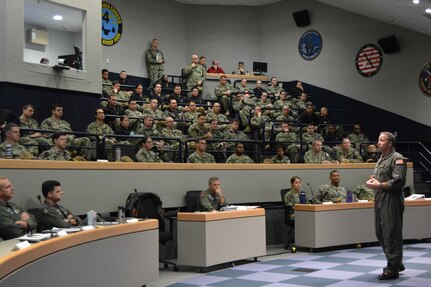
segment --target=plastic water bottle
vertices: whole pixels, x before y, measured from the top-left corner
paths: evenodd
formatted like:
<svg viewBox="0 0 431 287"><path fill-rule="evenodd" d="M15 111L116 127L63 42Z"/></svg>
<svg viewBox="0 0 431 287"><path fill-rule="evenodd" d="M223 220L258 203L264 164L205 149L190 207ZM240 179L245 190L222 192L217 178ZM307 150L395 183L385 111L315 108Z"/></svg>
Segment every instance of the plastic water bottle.
<svg viewBox="0 0 431 287"><path fill-rule="evenodd" d="M353 195L351 190L349 190L347 191L346 202L350 203L353 202Z"/></svg>
<svg viewBox="0 0 431 287"><path fill-rule="evenodd" d="M115 150L115 161L116 161L120 160L121 156L121 151L120 147L116 147Z"/></svg>
<svg viewBox="0 0 431 287"><path fill-rule="evenodd" d="M300 203L301 204L306 204L306 193L304 191L300 191L299 195Z"/></svg>
<svg viewBox="0 0 431 287"><path fill-rule="evenodd" d="M118 206L118 223L120 224L125 223L125 215L123 209L125 209L121 206Z"/></svg>
<svg viewBox="0 0 431 287"><path fill-rule="evenodd" d="M12 159L12 145L8 143L7 145L6 143L5 150L5 158L10 159Z"/></svg>
<svg viewBox="0 0 431 287"><path fill-rule="evenodd" d="M87 225L95 226L97 222L97 213L93 210L89 210L91 211L87 212Z"/></svg>

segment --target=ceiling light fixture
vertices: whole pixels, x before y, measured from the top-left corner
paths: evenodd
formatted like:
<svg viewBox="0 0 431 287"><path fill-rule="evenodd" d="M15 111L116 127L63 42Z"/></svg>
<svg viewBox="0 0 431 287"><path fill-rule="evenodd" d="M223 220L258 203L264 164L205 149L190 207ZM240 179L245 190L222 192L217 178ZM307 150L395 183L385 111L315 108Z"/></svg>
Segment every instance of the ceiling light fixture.
<svg viewBox="0 0 431 287"><path fill-rule="evenodd" d="M427 8L425 11L426 13L431 14L431 8Z"/></svg>
<svg viewBox="0 0 431 287"><path fill-rule="evenodd" d="M420 0L412 0L412 3L415 4L419 4L420 2Z"/></svg>
<svg viewBox="0 0 431 287"><path fill-rule="evenodd" d="M63 20L63 16L59 15L55 15L54 17L53 15L53 19L57 21L59 21Z"/></svg>

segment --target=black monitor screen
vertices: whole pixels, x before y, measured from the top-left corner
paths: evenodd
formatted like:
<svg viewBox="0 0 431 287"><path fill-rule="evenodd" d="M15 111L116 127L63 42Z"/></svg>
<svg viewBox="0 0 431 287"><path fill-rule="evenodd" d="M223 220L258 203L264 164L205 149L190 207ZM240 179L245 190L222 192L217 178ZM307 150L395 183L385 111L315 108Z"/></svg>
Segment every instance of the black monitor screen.
<svg viewBox="0 0 431 287"><path fill-rule="evenodd" d="M266 73L267 71L267 63L263 62L253 62L253 72L258 73Z"/></svg>

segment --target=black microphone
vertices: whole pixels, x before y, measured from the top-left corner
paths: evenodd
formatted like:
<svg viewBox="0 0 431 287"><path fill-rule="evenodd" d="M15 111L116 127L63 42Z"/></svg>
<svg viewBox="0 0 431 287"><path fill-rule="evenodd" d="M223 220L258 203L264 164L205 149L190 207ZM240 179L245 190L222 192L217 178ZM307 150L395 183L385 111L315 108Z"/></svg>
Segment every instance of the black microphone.
<svg viewBox="0 0 431 287"><path fill-rule="evenodd" d="M140 199L136 188L135 187L134 191L137 197L138 207L138 209L139 207L142 214L145 219L149 219L148 218L146 215ZM139 211L138 210L137 215L139 215ZM132 215L135 216L135 214Z"/></svg>
<svg viewBox="0 0 431 287"><path fill-rule="evenodd" d="M41 201L41 196L39 195L37 195L37 199L38 199L41 206L42 207L43 207L42 200Z"/></svg>
<svg viewBox="0 0 431 287"><path fill-rule="evenodd" d="M307 182L307 184L311 192L312 196L312 200L308 202L313 203L314 203L315 199L313 190L310 184Z"/></svg>

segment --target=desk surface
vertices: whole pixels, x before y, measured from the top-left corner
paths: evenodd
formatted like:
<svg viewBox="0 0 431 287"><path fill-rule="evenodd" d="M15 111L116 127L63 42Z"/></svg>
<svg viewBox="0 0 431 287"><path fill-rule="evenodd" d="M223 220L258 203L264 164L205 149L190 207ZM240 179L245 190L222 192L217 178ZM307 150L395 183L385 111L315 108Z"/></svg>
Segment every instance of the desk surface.
<svg viewBox="0 0 431 287"><path fill-rule="evenodd" d="M325 204L295 204L295 211L305 211L316 212L325 211L338 210L359 209L374 208L374 202L369 202L363 203L356 202L352 203L347 203ZM423 200L407 201L406 199L405 204L406 207L415 206L431 206L431 200Z"/></svg>
<svg viewBox="0 0 431 287"><path fill-rule="evenodd" d="M212 73L207 73L206 76L208 78L215 78L219 79L222 75L226 76L229 79L244 79L257 80L266 81L270 78L267 76L249 75L228 74Z"/></svg>
<svg viewBox="0 0 431 287"><path fill-rule="evenodd" d="M197 212L193 213L187 212L178 212L177 217L178 221L188 221L201 222L230 219L250 217L259 216L265 216L265 210L262 208L255 208L257 209L245 210L237 210L217 212Z"/></svg>
<svg viewBox="0 0 431 287"><path fill-rule="evenodd" d="M10 251L20 240L14 239L0 242L0 279L23 266L38 259L46 256L72 247L102 239L127 234L149 230L153 230L158 228L158 221L151 219L136 223L107 226L86 231L82 231L62 237L58 237L37 243L33 244L29 247L18 251Z"/></svg>

